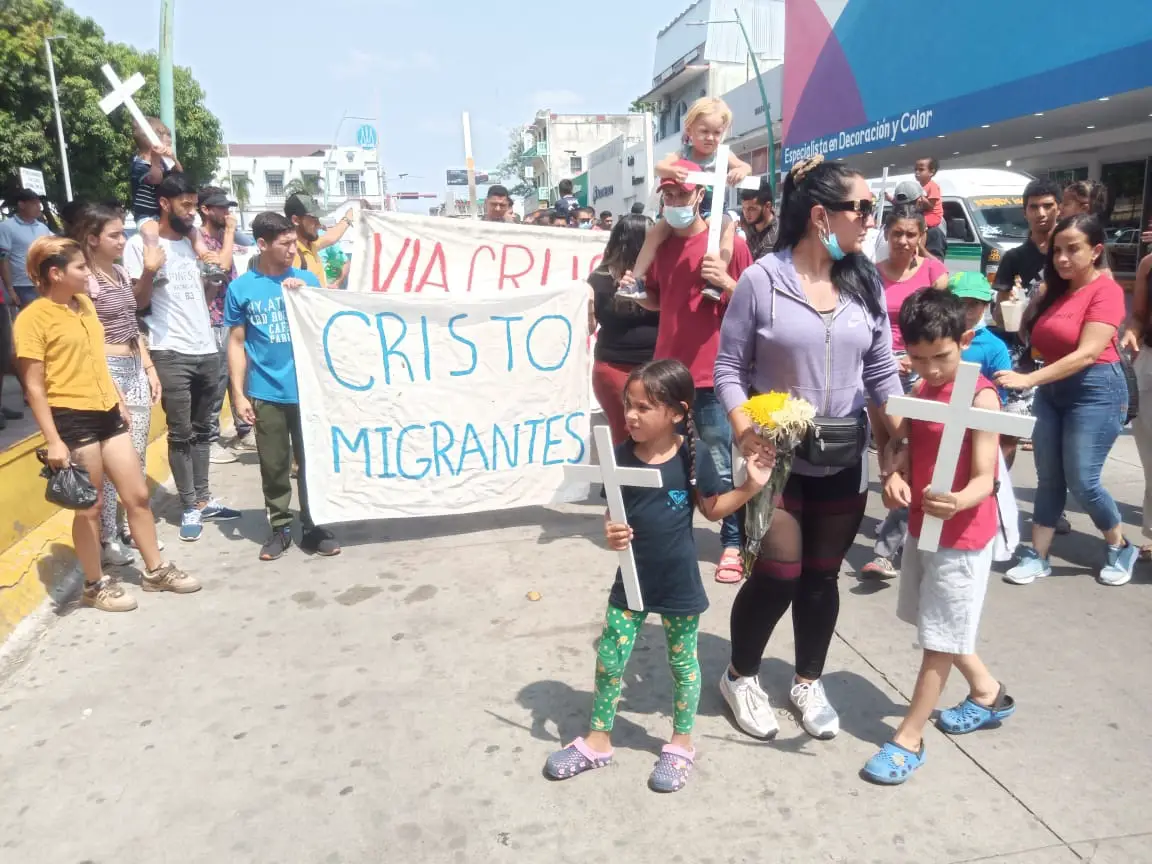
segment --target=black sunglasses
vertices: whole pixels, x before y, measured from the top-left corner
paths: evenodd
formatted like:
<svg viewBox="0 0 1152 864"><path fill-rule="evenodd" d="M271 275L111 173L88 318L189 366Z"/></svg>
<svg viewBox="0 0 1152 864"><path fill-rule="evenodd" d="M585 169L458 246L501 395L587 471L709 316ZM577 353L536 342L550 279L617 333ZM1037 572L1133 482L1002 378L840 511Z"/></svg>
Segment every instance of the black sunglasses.
<svg viewBox="0 0 1152 864"><path fill-rule="evenodd" d="M875 202L871 199L863 199L861 200L851 200L831 203L823 205L827 210L837 212L854 212L858 213L865 218L872 216L875 211Z"/></svg>

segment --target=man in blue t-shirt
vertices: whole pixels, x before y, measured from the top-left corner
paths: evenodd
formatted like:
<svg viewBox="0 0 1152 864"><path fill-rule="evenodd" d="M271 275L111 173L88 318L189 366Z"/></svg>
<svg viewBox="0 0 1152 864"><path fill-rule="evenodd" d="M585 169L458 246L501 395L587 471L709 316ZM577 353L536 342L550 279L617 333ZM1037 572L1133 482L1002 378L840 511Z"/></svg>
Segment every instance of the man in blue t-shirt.
<svg viewBox="0 0 1152 864"><path fill-rule="evenodd" d="M251 227L259 249L258 264L231 283L225 300L224 323L229 327L228 358L232 397L237 414L254 428L265 501L272 533L260 552L260 560L269 561L280 558L292 544L291 477L293 453L299 466L298 482L303 536L300 547L306 552L326 556L338 555L341 550L331 531L314 525L308 507L302 428L291 334L284 309L283 292L322 287L313 273L291 267L297 251L296 229L287 216L268 211L255 217Z"/></svg>

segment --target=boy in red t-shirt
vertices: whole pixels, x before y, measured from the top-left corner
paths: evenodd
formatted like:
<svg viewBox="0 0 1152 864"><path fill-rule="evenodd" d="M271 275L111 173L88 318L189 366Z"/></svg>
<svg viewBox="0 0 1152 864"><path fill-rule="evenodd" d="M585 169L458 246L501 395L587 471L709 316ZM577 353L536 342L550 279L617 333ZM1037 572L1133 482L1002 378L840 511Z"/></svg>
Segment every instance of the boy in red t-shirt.
<svg viewBox="0 0 1152 864"><path fill-rule="evenodd" d="M937 160L933 158L922 158L915 162L915 176L923 190L923 196L917 201L919 209L923 212L927 229L925 240L925 245L929 253L941 261L945 259L947 247L947 237L944 229L942 195L939 185L933 179L939 169Z"/></svg>
<svg viewBox="0 0 1152 864"><path fill-rule="evenodd" d="M941 695L953 665L968 681L970 695L958 706L940 711L939 728L951 734L961 734L998 723L1015 712L1015 703L975 653L976 637L992 561L999 520L995 495L999 449L997 433L967 430L950 494L931 494L928 489L943 433L943 424L904 419L894 442L906 442L908 452L899 469L885 473L884 505L910 507L908 539L901 570L897 613L900 620L916 624L923 657L909 710L892 739L864 765L864 777L887 786L905 782L926 760L922 733ZM900 310L900 325L912 367L922 380L912 394L922 399L949 402L963 350L971 343L974 333L968 328L963 300L948 292L925 291L909 299ZM945 520L938 551L920 552L918 542L925 514ZM994 384L981 376L972 405L986 410L999 410L1000 402ZM885 468L893 468L894 454L888 453Z"/></svg>

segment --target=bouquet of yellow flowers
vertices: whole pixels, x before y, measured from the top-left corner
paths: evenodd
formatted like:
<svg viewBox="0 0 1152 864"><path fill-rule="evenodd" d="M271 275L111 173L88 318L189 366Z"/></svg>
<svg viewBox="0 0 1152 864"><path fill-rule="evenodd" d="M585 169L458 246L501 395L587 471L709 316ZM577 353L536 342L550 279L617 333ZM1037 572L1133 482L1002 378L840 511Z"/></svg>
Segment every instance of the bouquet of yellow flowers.
<svg viewBox="0 0 1152 864"><path fill-rule="evenodd" d="M774 514L776 497L781 493L791 473L795 450L813 426L816 412L814 406L806 400L783 393L775 391L750 397L741 408L752 422L756 434L773 445L776 452L776 461L769 483L752 498L745 507L745 525L742 561L744 576L749 577Z"/></svg>

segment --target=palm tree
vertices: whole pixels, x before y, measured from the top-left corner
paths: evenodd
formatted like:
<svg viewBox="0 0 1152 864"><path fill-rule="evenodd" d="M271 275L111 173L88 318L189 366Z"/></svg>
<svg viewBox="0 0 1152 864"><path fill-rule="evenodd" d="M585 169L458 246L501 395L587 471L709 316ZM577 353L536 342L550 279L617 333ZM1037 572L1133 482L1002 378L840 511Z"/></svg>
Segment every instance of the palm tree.
<svg viewBox="0 0 1152 864"><path fill-rule="evenodd" d="M237 203L240 212L241 230L245 229L244 218L244 213L250 202L250 180L246 174L234 174L230 178L226 178L221 181L221 185L232 193Z"/></svg>
<svg viewBox="0 0 1152 864"><path fill-rule="evenodd" d="M321 184L319 176L309 174L301 177L292 179L285 187L285 196L290 196L294 194L306 195L316 197L322 194Z"/></svg>

